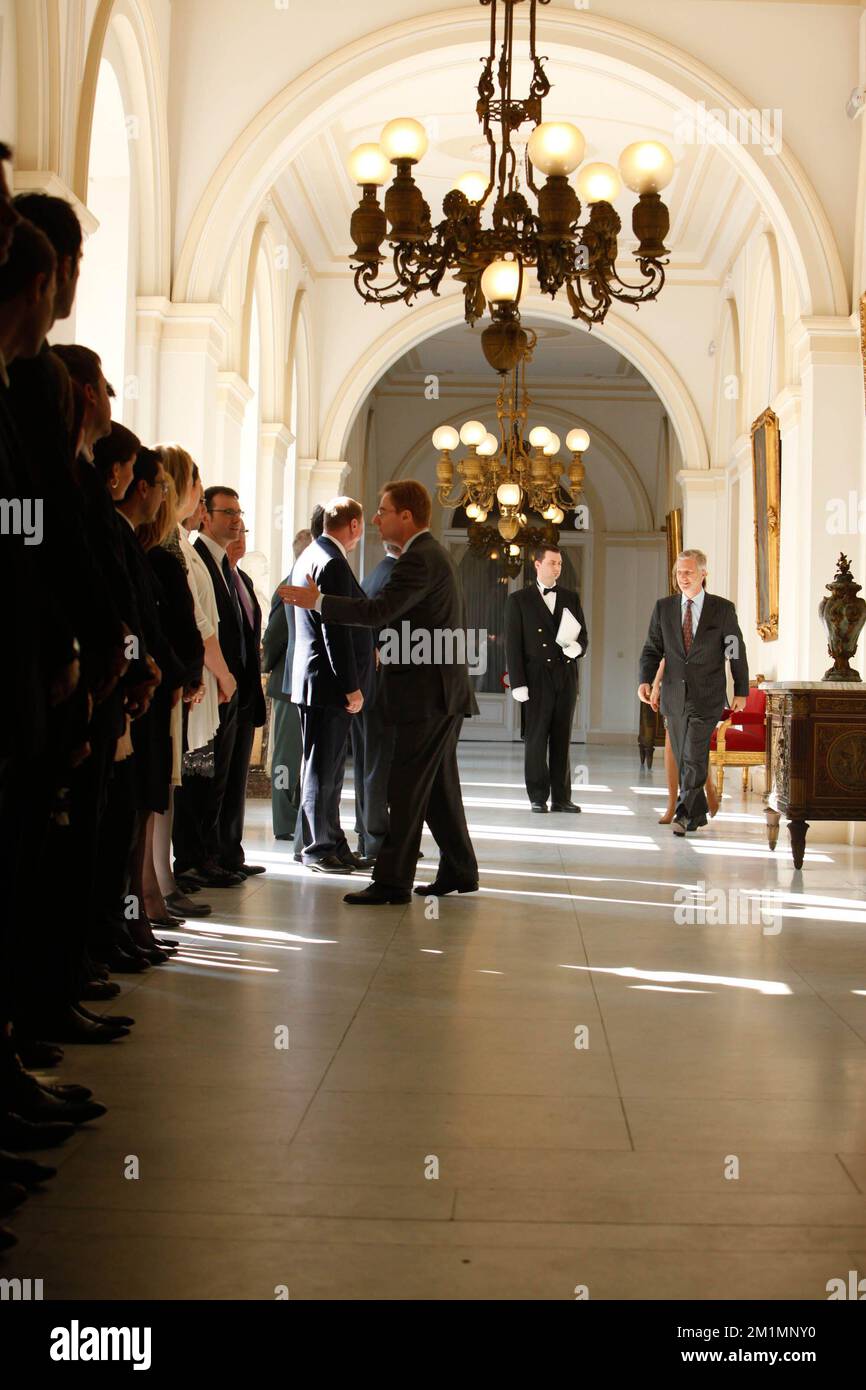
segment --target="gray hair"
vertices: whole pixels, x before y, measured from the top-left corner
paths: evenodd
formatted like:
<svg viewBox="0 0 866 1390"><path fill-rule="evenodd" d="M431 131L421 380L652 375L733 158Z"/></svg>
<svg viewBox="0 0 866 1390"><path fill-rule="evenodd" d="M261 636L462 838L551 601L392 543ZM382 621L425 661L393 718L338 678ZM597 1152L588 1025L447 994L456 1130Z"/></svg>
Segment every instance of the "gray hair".
<svg viewBox="0 0 866 1390"><path fill-rule="evenodd" d="M694 548L681 550L677 556L677 563L683 559L694 559L698 567L703 573L707 573L708 567L707 555L701 550Z"/></svg>

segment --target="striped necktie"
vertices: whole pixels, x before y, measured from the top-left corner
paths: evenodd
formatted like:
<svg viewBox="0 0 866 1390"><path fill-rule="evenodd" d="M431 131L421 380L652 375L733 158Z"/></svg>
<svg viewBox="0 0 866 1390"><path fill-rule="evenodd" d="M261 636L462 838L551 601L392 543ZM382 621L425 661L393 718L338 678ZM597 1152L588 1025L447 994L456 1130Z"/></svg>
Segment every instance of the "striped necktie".
<svg viewBox="0 0 866 1390"><path fill-rule="evenodd" d="M686 609L683 621L683 641L686 654L688 654L693 641L693 618L692 613L693 599L686 599Z"/></svg>

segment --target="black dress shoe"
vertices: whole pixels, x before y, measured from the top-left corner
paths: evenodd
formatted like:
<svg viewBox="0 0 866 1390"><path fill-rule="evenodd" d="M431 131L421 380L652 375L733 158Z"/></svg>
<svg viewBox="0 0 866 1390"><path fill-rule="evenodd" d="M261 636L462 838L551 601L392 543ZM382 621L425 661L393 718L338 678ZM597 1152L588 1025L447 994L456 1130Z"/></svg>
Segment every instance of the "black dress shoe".
<svg viewBox="0 0 866 1390"><path fill-rule="evenodd" d="M239 886L245 882L245 876L238 872L230 872L217 865L210 865L190 870L187 876L201 887L218 888L225 888Z"/></svg>
<svg viewBox="0 0 866 1390"><path fill-rule="evenodd" d="M0 1214L7 1214L27 1200L27 1191L20 1183L7 1182L0 1180Z"/></svg>
<svg viewBox="0 0 866 1390"><path fill-rule="evenodd" d="M142 973L151 967L149 962L139 954L130 952L118 946L113 946L105 949L103 958L111 971L115 973Z"/></svg>
<svg viewBox="0 0 866 1390"><path fill-rule="evenodd" d="M40 1082L42 1089L63 1100L82 1102L92 1099L93 1093L88 1087L72 1083L56 1083Z"/></svg>
<svg viewBox="0 0 866 1390"><path fill-rule="evenodd" d="M411 893L409 889L391 888L377 884L373 882L366 889L344 895L343 902L352 905L379 905L406 904L411 902Z"/></svg>
<svg viewBox="0 0 866 1390"><path fill-rule="evenodd" d="M64 1054L62 1047L39 1040L27 1038L20 1038L16 1036L15 1041L16 1052L24 1067L30 1069L42 1069L57 1066L63 1060Z"/></svg>
<svg viewBox="0 0 866 1390"><path fill-rule="evenodd" d="M462 894L476 892L479 888L478 881L461 883L437 879L428 885L416 885L413 890L416 895L423 896L444 896L452 892L456 892Z"/></svg>
<svg viewBox="0 0 866 1390"><path fill-rule="evenodd" d="M91 1021L111 1027L118 1028L131 1028L135 1023L135 1019L125 1015L101 1014L91 1011L80 1004L76 1006L78 1012Z"/></svg>
<svg viewBox="0 0 866 1390"><path fill-rule="evenodd" d="M75 1133L75 1126L68 1122L54 1122L36 1123L29 1121L14 1113L8 1113L0 1116L0 1142L5 1147L14 1151L27 1150L38 1150L55 1147L63 1143Z"/></svg>
<svg viewBox="0 0 866 1390"><path fill-rule="evenodd" d="M100 1118L107 1112L107 1106L92 1100L75 1102L62 1100L45 1091L31 1078L27 1078L33 1085L14 1089L12 1103L15 1107L15 1111L22 1119L37 1123L60 1121L78 1125Z"/></svg>
<svg viewBox="0 0 866 1390"><path fill-rule="evenodd" d="M38 1027L39 1032L64 1042L94 1044L108 1043L128 1035L128 1028L111 1028L102 1023L95 1023L69 1005L65 1010L59 1011L54 1017L40 1020Z"/></svg>
<svg viewBox="0 0 866 1390"><path fill-rule="evenodd" d="M364 871L369 871L375 866L376 860L376 856L363 856L356 853L353 857L354 866L357 870Z"/></svg>
<svg viewBox="0 0 866 1390"><path fill-rule="evenodd" d="M168 894L165 899L166 905L170 914L177 917L181 920L188 918L205 917L211 915L212 909L208 903L195 903L182 892Z"/></svg>
<svg viewBox="0 0 866 1390"><path fill-rule="evenodd" d="M161 916L149 915L149 920L151 927L160 927L168 929L174 929L185 922L186 918L178 912L175 912L167 908L166 916Z"/></svg>
<svg viewBox="0 0 866 1390"><path fill-rule="evenodd" d="M239 873L245 877L255 876L266 872L266 866L244 863L231 872Z"/></svg>
<svg viewBox="0 0 866 1390"><path fill-rule="evenodd" d="M581 807L572 802L566 803L552 803L550 809L552 812L561 813L581 813Z"/></svg>
<svg viewBox="0 0 866 1390"><path fill-rule="evenodd" d="M167 963L171 958L170 954L156 946L150 947L139 948L146 961L153 965L161 965Z"/></svg>
<svg viewBox="0 0 866 1390"><path fill-rule="evenodd" d="M535 802L531 802L531 811L538 813L548 813L548 808L546 803Z"/></svg>
<svg viewBox="0 0 866 1390"><path fill-rule="evenodd" d="M38 1163L33 1160L21 1158L16 1155L0 1151L0 1180L17 1183L29 1189L53 1178L57 1172L56 1168Z"/></svg>
<svg viewBox="0 0 866 1390"><path fill-rule="evenodd" d="M120 993L120 987L116 982L107 980L91 980L81 990L79 997L89 1002L106 1001L113 999Z"/></svg>
<svg viewBox="0 0 866 1390"><path fill-rule="evenodd" d="M201 891L201 886L197 881L185 874L175 872L175 881L181 893L184 894L193 895Z"/></svg>
<svg viewBox="0 0 866 1390"><path fill-rule="evenodd" d="M672 823L672 833L680 838L686 835L688 829L688 825L684 818L675 818Z"/></svg>
<svg viewBox="0 0 866 1390"><path fill-rule="evenodd" d="M293 855L293 861L301 863L303 862L303 855L299 852L295 852Z"/></svg>
<svg viewBox="0 0 866 1390"><path fill-rule="evenodd" d="M336 854L327 854L317 861L309 863L305 866L315 872L341 874L349 874L355 871L355 863L341 860Z"/></svg>

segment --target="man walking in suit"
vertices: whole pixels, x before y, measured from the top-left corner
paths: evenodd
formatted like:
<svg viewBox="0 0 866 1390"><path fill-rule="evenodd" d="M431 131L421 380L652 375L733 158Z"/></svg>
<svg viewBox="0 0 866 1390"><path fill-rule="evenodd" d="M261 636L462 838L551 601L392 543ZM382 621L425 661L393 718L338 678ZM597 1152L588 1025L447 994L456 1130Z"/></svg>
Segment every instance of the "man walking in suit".
<svg viewBox="0 0 866 1390"><path fill-rule="evenodd" d="M177 790L174 827L175 875L187 878L196 886L225 887L241 884L246 876L225 869L220 862L221 853L220 824L237 733L239 710L251 704L254 684L260 687L258 662L249 662L243 611L226 550L227 545L238 538L243 515L236 492L225 485L205 489L202 522L195 546L210 573L217 605L219 645L237 687L231 698L219 705L219 725L214 738L214 776L190 778Z"/></svg>
<svg viewBox="0 0 866 1390"><path fill-rule="evenodd" d="M701 550L689 549L677 556L676 577L680 593L657 601L651 617L647 639L641 653L639 699L650 704L652 682L662 658L666 659L661 691L661 706L679 773L679 797L672 825L673 833L682 836L707 824L707 804L705 792L711 736L726 706L726 661L730 663L734 686L733 710L743 710L749 690L749 674L745 647L733 602L706 592L702 586L707 570L707 557Z"/></svg>
<svg viewBox="0 0 866 1390"><path fill-rule="evenodd" d="M372 634L349 629L314 611L298 611L295 616L295 645L292 682L292 702L300 707L303 748L301 779L301 861L316 872L351 873L358 866L340 824L340 802L351 721L372 691L374 663ZM348 497L336 497L324 509L324 533L307 547L296 563L292 576L298 580L311 574L321 594L339 596L344 600L364 595L346 559L363 535L363 511L360 503Z"/></svg>
<svg viewBox="0 0 866 1390"><path fill-rule="evenodd" d="M358 850L362 861L360 867L371 867L380 850L388 829L388 783L396 736L396 726L384 719L384 668L377 664L371 696L352 724L352 744L356 813L356 830L359 836ZM369 599L377 597L389 580L401 547L389 541L384 543L385 556L362 581L362 588Z"/></svg>
<svg viewBox="0 0 866 1390"><path fill-rule="evenodd" d="M536 582L508 597L505 609L505 637L509 679L513 698L525 706L525 780L532 811L546 814L548 797L552 793L551 811L578 813L582 808L571 800L570 738L578 692L577 660L588 650L588 632L578 593L559 586L563 555L557 546L540 545L533 553ZM571 642L562 645L557 641L566 611L581 629Z"/></svg>
<svg viewBox="0 0 866 1390"><path fill-rule="evenodd" d="M412 479L386 484L374 520L384 541L391 540L402 548L388 581L378 597L338 597L321 593L312 578L305 588L296 584L281 590L284 599L302 609L315 609L328 624L341 623L389 631L381 650L385 720L398 726L388 790L390 823L367 890L347 894L344 901L357 906L409 902L425 819L438 844L441 857L436 881L414 890L422 895L477 891L478 867L465 819L457 763L457 742L464 717L478 712L466 662L465 609L453 560L429 532L432 501L425 487ZM399 618L399 631L390 627Z"/></svg>
<svg viewBox="0 0 866 1390"><path fill-rule="evenodd" d="M259 676L262 616L252 579L238 566L246 552L246 531L242 519L237 538L229 541L226 547L233 583L242 609L245 650L245 668L250 674L248 699L238 706L236 733L220 817L220 866L229 872L248 877L265 872L265 867L246 863L242 841L244 825L247 781L255 731L265 723L266 707Z"/></svg>

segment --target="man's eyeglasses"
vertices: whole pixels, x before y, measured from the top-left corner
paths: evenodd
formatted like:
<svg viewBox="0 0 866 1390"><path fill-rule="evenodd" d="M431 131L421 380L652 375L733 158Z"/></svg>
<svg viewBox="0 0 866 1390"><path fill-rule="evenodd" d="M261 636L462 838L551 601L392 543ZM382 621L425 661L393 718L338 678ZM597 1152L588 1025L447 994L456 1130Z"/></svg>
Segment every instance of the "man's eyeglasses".
<svg viewBox="0 0 866 1390"><path fill-rule="evenodd" d="M166 479L162 480L158 480L149 486L156 488L161 488L163 496L168 495L169 489L169 481Z"/></svg>
<svg viewBox="0 0 866 1390"><path fill-rule="evenodd" d="M382 516L389 513L396 514L396 508L390 507L391 508L381 506L377 508L375 515L378 516Z"/></svg>
<svg viewBox="0 0 866 1390"><path fill-rule="evenodd" d="M234 518L242 518L245 514L243 510L228 508L218 508L214 507L209 509L213 515L213 513L221 513Z"/></svg>

